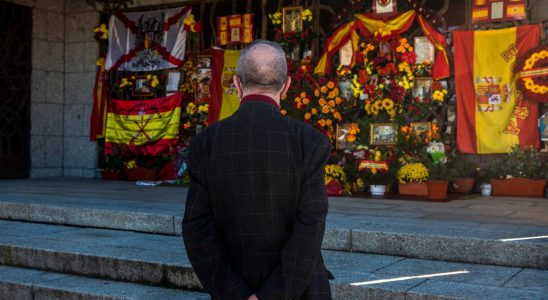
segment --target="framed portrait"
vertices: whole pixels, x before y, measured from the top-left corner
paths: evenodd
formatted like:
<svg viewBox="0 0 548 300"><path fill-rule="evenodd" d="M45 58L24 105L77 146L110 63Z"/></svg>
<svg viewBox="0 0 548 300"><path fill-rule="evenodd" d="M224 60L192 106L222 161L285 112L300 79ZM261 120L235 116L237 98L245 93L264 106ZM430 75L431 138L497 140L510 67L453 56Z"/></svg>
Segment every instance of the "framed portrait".
<svg viewBox="0 0 548 300"><path fill-rule="evenodd" d="M296 6L294 7L282 7L282 30L285 34L285 32L301 32L303 27L302 22L302 6Z"/></svg>
<svg viewBox="0 0 548 300"><path fill-rule="evenodd" d="M148 84L147 85L148 81L145 75L138 75L140 76L135 76L134 87L132 94L134 96L152 96L153 94L152 90Z"/></svg>
<svg viewBox="0 0 548 300"><path fill-rule="evenodd" d="M435 49L433 44L429 41L427 37L424 36L414 37L414 49L416 57L416 64L419 64L428 61L431 63L435 62L434 61L435 55Z"/></svg>
<svg viewBox="0 0 548 300"><path fill-rule="evenodd" d="M336 149L344 149L348 148L347 136L349 131L350 125L350 123L346 123L342 124L337 124L336 131Z"/></svg>
<svg viewBox="0 0 548 300"><path fill-rule="evenodd" d="M197 69L204 68L211 68L212 66L212 56L210 55L197 55L196 58L196 67Z"/></svg>
<svg viewBox="0 0 548 300"><path fill-rule="evenodd" d="M413 92L413 96L419 98L421 101L426 98L430 97L430 96L432 92L432 78L430 77L416 77L414 80Z"/></svg>
<svg viewBox="0 0 548 300"><path fill-rule="evenodd" d="M540 117L539 122L540 136L542 141L547 142L548 142L548 112L546 112Z"/></svg>
<svg viewBox="0 0 548 300"><path fill-rule="evenodd" d="M241 28L239 27L235 28L231 28L230 31L230 42L233 43L240 43L241 41Z"/></svg>
<svg viewBox="0 0 548 300"><path fill-rule="evenodd" d="M396 143L397 131L397 123L371 123L370 126L370 145L393 145Z"/></svg>
<svg viewBox="0 0 548 300"><path fill-rule="evenodd" d="M181 76L181 74L179 70L170 70L168 73L166 85L166 92L170 93L171 92L177 92L179 89L179 84Z"/></svg>
<svg viewBox="0 0 548 300"><path fill-rule="evenodd" d="M415 134L421 134L430 130L431 130L431 122L411 122L410 126Z"/></svg>

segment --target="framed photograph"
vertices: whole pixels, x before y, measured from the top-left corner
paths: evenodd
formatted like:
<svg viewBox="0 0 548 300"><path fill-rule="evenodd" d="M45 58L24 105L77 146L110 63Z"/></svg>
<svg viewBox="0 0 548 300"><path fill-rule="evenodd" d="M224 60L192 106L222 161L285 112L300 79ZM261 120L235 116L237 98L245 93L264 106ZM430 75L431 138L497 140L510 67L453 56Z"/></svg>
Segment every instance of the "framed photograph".
<svg viewBox="0 0 548 300"><path fill-rule="evenodd" d="M303 27L302 22L302 6L296 6L294 7L282 7L282 30L285 34L285 32L301 32Z"/></svg>
<svg viewBox="0 0 548 300"><path fill-rule="evenodd" d="M414 80L413 92L413 96L419 98L421 101L426 98L430 97L432 90L432 78L430 77L416 77Z"/></svg>
<svg viewBox="0 0 548 300"><path fill-rule="evenodd" d="M211 68L212 66L212 56L210 55L197 55L196 58L196 67L197 69L204 68Z"/></svg>
<svg viewBox="0 0 548 300"><path fill-rule="evenodd" d="M413 130L414 133L418 135L428 131L431 130L431 122L411 122L411 124L410 125Z"/></svg>
<svg viewBox="0 0 548 300"><path fill-rule="evenodd" d="M393 145L396 143L397 131L397 123L371 123L370 126L370 145Z"/></svg>
<svg viewBox="0 0 548 300"><path fill-rule="evenodd" d="M179 70L172 70L168 72L168 73L166 85L166 92L170 93L171 92L177 92L179 89L179 84L181 76L181 74Z"/></svg>
<svg viewBox="0 0 548 300"><path fill-rule="evenodd" d="M434 62L435 54L435 49L433 44L429 41L427 37L423 36L419 36L421 37L415 37L414 40L414 49L416 57L416 64L419 64L429 60L430 64Z"/></svg>
<svg viewBox="0 0 548 300"><path fill-rule="evenodd" d="M349 131L350 124L349 123L346 123L342 124L337 124L336 131L336 149L344 149L348 148L347 136Z"/></svg>
<svg viewBox="0 0 548 300"><path fill-rule="evenodd" d="M147 85L148 81L145 75L140 75L135 77L134 86L134 88L132 94L134 96L152 96L153 94L152 90L148 84Z"/></svg>
<svg viewBox="0 0 548 300"><path fill-rule="evenodd" d="M230 31L230 42L233 43L240 43L241 41L241 28L239 27L235 28L231 28Z"/></svg>
<svg viewBox="0 0 548 300"><path fill-rule="evenodd" d="M548 142L548 112L546 112L540 117L539 122L540 136L542 141L547 142Z"/></svg>

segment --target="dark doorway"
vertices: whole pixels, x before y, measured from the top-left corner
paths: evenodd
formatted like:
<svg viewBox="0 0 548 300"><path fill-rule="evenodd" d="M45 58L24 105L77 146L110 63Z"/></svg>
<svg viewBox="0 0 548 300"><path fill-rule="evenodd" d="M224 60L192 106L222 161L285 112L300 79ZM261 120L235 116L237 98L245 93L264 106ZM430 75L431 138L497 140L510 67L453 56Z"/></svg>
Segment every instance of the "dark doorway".
<svg viewBox="0 0 548 300"><path fill-rule="evenodd" d="M32 10L28 7L0 1L0 136L0 178L24 178L29 176L30 162L29 148L30 132L30 87L31 65L32 17Z"/></svg>

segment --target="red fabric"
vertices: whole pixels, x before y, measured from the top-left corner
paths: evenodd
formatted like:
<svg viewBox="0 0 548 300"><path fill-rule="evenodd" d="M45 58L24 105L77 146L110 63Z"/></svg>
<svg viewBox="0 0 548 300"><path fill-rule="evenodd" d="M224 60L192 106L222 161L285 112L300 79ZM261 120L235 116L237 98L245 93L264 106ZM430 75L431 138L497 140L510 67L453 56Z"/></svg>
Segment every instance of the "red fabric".
<svg viewBox="0 0 548 300"><path fill-rule="evenodd" d="M105 119L107 103L107 83L106 85L104 66L102 66L97 68L96 79L93 91L93 99L94 103L90 119L90 141L95 141L96 139L104 136L105 126Z"/></svg>
<svg viewBox="0 0 548 300"><path fill-rule="evenodd" d="M222 103L222 79L224 63L224 50L219 48L215 48L211 50L212 58L212 77L210 86L210 90L211 98L209 104L209 109L208 122L210 125L218 121L220 115Z"/></svg>
<svg viewBox="0 0 548 300"><path fill-rule="evenodd" d="M170 154L172 150L178 142L178 139L168 139L164 138L156 141L152 144L137 145L133 144L128 144L127 148L129 151L138 155L149 156L156 156L166 154ZM117 144L109 142L105 142L104 149L106 155L114 154L114 150Z"/></svg>
<svg viewBox="0 0 548 300"><path fill-rule="evenodd" d="M517 43L518 53L516 56L518 58L524 55L529 50L537 46L540 39L540 28L538 24L528 25L518 26L516 30L516 40L522 42ZM518 118L517 119L519 129L520 127L519 139L520 145L532 145L536 148L540 147L540 135L537 122L532 122ZM529 112L529 118L533 120L539 120L539 103L525 99L524 100L522 105L527 107ZM519 106L519 102L515 104Z"/></svg>
<svg viewBox="0 0 548 300"><path fill-rule="evenodd" d="M475 91L473 85L464 84L474 77L474 63L473 59L474 47L474 31L456 31L453 33L454 39L454 61L459 63L455 70L455 88L457 103L457 146L459 151L463 153L477 153L476 121L475 118L476 109L475 102Z"/></svg>
<svg viewBox="0 0 548 300"><path fill-rule="evenodd" d="M336 196L343 195L344 191L344 189L342 185L338 180L334 179L333 179L329 181L329 183L324 187L326 187L326 191L327 195L332 196Z"/></svg>
<svg viewBox="0 0 548 300"><path fill-rule="evenodd" d="M418 20L422 30L431 43L436 46L436 53L434 63L432 69L432 75L433 79L438 80L449 77L450 76L449 63L447 56L448 55L437 48L441 47L445 50L447 48L446 43L445 36L439 32L433 27L419 14Z"/></svg>
<svg viewBox="0 0 548 300"><path fill-rule="evenodd" d="M169 161L164 167L159 170L157 178L160 180L173 180L177 179L177 171L176 166L174 161Z"/></svg>
<svg viewBox="0 0 548 300"><path fill-rule="evenodd" d="M113 98L110 102L108 111L116 114L123 115L138 115L141 113L141 109L143 109L142 113L147 114L160 113L173 110L176 107L180 106L182 95L181 93L176 93L172 95L164 97L146 100L133 101L114 99Z"/></svg>

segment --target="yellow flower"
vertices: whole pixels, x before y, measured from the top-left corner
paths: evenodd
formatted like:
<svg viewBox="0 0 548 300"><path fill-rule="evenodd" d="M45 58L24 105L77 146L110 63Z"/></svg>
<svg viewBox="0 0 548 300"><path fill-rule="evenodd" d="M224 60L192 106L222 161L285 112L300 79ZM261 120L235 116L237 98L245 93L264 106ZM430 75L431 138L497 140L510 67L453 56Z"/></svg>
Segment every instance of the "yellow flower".
<svg viewBox="0 0 548 300"><path fill-rule="evenodd" d="M382 106L385 110L389 110L393 108L394 107L394 103L391 99L387 98L386 98L382 100Z"/></svg>
<svg viewBox="0 0 548 300"><path fill-rule="evenodd" d="M303 104L305 105L309 104L310 100L307 98L303 98L302 101Z"/></svg>
<svg viewBox="0 0 548 300"><path fill-rule="evenodd" d="M98 66L99 67L104 65L105 63L105 59L101 57L100 57L96 59L96 66Z"/></svg>

